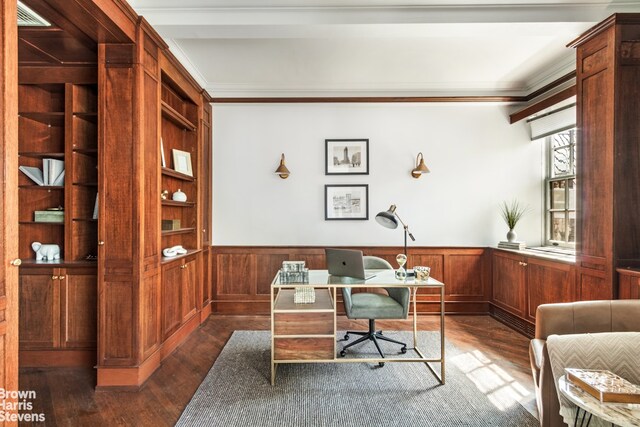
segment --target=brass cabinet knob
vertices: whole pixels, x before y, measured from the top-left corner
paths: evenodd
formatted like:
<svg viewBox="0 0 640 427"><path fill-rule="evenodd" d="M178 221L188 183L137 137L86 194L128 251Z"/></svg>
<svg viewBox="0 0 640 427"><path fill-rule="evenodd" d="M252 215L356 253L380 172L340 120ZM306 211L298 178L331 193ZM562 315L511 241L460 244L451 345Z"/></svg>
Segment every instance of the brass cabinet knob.
<svg viewBox="0 0 640 427"><path fill-rule="evenodd" d="M52 276L51 279L54 280L58 280L59 278L59 276Z"/></svg>
<svg viewBox="0 0 640 427"><path fill-rule="evenodd" d="M98 245L101 246L103 246L105 242L101 240L99 242L98 240Z"/></svg>
<svg viewBox="0 0 640 427"><path fill-rule="evenodd" d="M63 275L61 276L59 276L60 281L61 280L63 280L67 277Z"/></svg>
<svg viewBox="0 0 640 427"><path fill-rule="evenodd" d="M9 263L13 266L19 267L22 263L22 260L19 258L17 258L13 260Z"/></svg>

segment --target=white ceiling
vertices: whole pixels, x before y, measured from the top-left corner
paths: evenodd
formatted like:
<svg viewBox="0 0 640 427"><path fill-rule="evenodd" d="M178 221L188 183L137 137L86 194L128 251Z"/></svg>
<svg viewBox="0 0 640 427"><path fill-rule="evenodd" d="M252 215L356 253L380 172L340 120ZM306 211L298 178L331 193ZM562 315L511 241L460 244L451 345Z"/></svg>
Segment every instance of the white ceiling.
<svg viewBox="0 0 640 427"><path fill-rule="evenodd" d="M590 27L615 12L640 12L640 0L492 0L458 0L446 2L429 0L130 0L131 5L152 24L166 40L174 53L205 88L215 97L340 96L407 96L524 95L575 69L575 53L565 45Z"/></svg>

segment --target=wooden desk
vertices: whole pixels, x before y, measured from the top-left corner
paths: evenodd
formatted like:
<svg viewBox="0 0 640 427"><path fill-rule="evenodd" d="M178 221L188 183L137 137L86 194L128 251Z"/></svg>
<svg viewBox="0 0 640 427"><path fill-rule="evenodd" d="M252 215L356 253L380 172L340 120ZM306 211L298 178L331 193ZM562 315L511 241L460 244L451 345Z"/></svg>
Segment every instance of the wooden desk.
<svg viewBox="0 0 640 427"><path fill-rule="evenodd" d="M424 363L441 384L445 384L445 361L444 284L432 278L425 282L415 282L412 278L402 281L395 279L395 270L366 270L376 276L366 281L333 276L329 275L327 270L310 270L309 275L309 284L281 284L277 273L271 284L271 384L274 385L278 364L285 363L352 363L415 362ZM413 350L417 357L366 358L348 358L338 357L336 348L337 336L337 319L336 300L337 290L345 287L354 288L376 288L405 287L410 289L413 303ZM417 320L417 291L420 288L440 289L440 358L427 358L418 347ZM294 304L295 287L308 286L315 288L316 294L315 304ZM430 363L440 363L441 369L439 376Z"/></svg>

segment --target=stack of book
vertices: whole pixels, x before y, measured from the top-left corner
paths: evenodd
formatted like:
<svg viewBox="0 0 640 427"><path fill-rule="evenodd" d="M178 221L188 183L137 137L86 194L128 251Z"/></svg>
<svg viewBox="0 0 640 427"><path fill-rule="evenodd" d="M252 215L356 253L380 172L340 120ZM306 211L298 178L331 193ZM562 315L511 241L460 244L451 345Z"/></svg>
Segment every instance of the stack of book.
<svg viewBox="0 0 640 427"><path fill-rule="evenodd" d="M565 368L566 378L573 384L603 402L630 403L640 403L640 386L634 384L608 370L593 370L585 369Z"/></svg>
<svg viewBox="0 0 640 427"><path fill-rule="evenodd" d="M498 248L507 249L518 250L522 250L526 248L526 243L524 242L516 242L500 241L498 245Z"/></svg>
<svg viewBox="0 0 640 427"><path fill-rule="evenodd" d="M44 158L43 161L43 169L30 166L20 166L19 169L28 177L39 186L64 186L65 166L65 162L61 160Z"/></svg>

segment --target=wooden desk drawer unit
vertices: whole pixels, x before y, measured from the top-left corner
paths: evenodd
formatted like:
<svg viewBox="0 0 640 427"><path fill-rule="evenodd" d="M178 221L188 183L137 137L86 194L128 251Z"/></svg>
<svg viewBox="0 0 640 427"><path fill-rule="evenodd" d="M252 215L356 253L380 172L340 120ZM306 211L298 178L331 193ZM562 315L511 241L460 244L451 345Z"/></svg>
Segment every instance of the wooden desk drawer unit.
<svg viewBox="0 0 640 427"><path fill-rule="evenodd" d="M274 338L274 355L276 360L333 360L335 355L335 338L333 337L303 338Z"/></svg>
<svg viewBox="0 0 640 427"><path fill-rule="evenodd" d="M334 314L330 312L324 312L320 313L274 313L274 331L275 335L333 335L334 331Z"/></svg>

